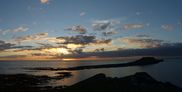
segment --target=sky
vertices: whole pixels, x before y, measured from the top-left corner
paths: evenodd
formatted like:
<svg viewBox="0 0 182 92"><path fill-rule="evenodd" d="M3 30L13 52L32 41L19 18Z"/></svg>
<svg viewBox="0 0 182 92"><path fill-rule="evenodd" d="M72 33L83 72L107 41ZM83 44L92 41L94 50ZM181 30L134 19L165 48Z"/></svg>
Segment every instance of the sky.
<svg viewBox="0 0 182 92"><path fill-rule="evenodd" d="M19 59L25 60L42 59L61 59L65 57L73 58L80 57L114 57L127 56L150 55L157 55L178 56L182 55L180 51L182 51L182 4L182 0L0 0L0 60Z"/></svg>

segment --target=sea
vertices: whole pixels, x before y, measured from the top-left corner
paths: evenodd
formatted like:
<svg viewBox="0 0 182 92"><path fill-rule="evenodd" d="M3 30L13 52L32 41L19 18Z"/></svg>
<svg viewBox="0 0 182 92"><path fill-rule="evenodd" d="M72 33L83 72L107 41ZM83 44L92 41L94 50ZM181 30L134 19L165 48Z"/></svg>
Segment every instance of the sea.
<svg viewBox="0 0 182 92"><path fill-rule="evenodd" d="M24 68L38 68L42 67L42 68L46 67L57 68L63 68L79 66L92 65L114 64L120 63L124 63L129 62L134 60L113 60L107 61L109 60L103 61L105 60L99 61L95 60L73 61L62 61L60 60L54 61L48 60L50 61L0 61L0 74L23 74L21 73L36 75L40 75L55 76L56 74L56 72L70 72L74 75L73 76L59 80L50 81L50 83L46 85L53 86L69 86L86 79L99 73L103 73L107 75L105 76L112 77L122 77L131 75L136 73L137 72L146 72L150 75L157 80L164 82L169 82L180 87L182 87L182 58L167 58L163 60L165 61L157 64L150 65L144 66L135 66L123 67L111 68L91 69L79 70L69 71L63 70L65 71L57 71L43 70L39 71L33 70L28 70Z"/></svg>

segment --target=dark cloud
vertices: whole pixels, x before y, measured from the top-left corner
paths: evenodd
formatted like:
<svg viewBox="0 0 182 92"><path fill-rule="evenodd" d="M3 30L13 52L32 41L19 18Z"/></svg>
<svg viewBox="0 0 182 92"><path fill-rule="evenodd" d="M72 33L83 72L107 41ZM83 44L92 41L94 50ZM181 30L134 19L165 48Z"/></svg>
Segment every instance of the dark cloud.
<svg viewBox="0 0 182 92"><path fill-rule="evenodd" d="M32 46L14 46L10 48L22 49L29 49L34 47Z"/></svg>
<svg viewBox="0 0 182 92"><path fill-rule="evenodd" d="M141 38L147 38L151 36L144 34L139 34L135 36Z"/></svg>
<svg viewBox="0 0 182 92"><path fill-rule="evenodd" d="M102 39L100 40L96 40L95 43L92 44L108 44L113 40L111 39Z"/></svg>
<svg viewBox="0 0 182 92"><path fill-rule="evenodd" d="M101 30L106 30L115 29L116 25L119 24L119 21L115 20L95 20L97 21L93 21L92 26L94 30L103 31Z"/></svg>
<svg viewBox="0 0 182 92"><path fill-rule="evenodd" d="M68 30L69 30L77 32L81 34L85 34L87 31L87 30L84 26L80 25L74 25L76 26L72 26L65 29Z"/></svg>
<svg viewBox="0 0 182 92"><path fill-rule="evenodd" d="M115 30L113 30L111 31L103 32L102 34L105 36L110 36L117 33Z"/></svg>
<svg viewBox="0 0 182 92"><path fill-rule="evenodd" d="M48 43L46 43L36 42L36 44L41 45L43 47L50 48L54 46Z"/></svg>
<svg viewBox="0 0 182 92"><path fill-rule="evenodd" d="M94 52L104 52L106 50L103 48L99 48L101 49L95 49Z"/></svg>
<svg viewBox="0 0 182 92"><path fill-rule="evenodd" d="M88 36L80 35L76 35L78 36L74 36L68 37L69 36L65 37L57 37L57 39L64 39L65 41L61 44L87 44L95 42L95 36Z"/></svg>
<svg viewBox="0 0 182 92"><path fill-rule="evenodd" d="M72 54L82 54L83 52L83 48L81 47L82 48L77 48L74 50L72 50Z"/></svg>
<svg viewBox="0 0 182 92"><path fill-rule="evenodd" d="M4 41L0 40L0 50L2 51L7 49L11 49L14 45L15 47L15 44L8 43Z"/></svg>
<svg viewBox="0 0 182 92"><path fill-rule="evenodd" d="M111 24L110 21L106 20L101 20L103 21L94 21L92 24L93 29L96 30L103 30L107 29L110 25Z"/></svg>
<svg viewBox="0 0 182 92"><path fill-rule="evenodd" d="M81 54L75 54L71 56L68 57L72 57L76 58L85 57L95 56L100 57L121 57L136 56L182 56L182 43L166 43L164 44L159 47L152 48L136 49L124 49L120 48L119 50L115 51L107 51L99 52L101 51L95 52L85 52Z"/></svg>
<svg viewBox="0 0 182 92"><path fill-rule="evenodd" d="M50 56L51 54L39 53L31 53L32 56Z"/></svg>
<svg viewBox="0 0 182 92"><path fill-rule="evenodd" d="M95 44L102 44L106 43L106 44L112 41L110 40L112 39L100 39L102 40L96 39L96 37L95 36L85 35L78 35L69 37L68 36L66 37L57 37L57 39L62 39L66 41L63 42L58 44L78 44L82 45Z"/></svg>
<svg viewBox="0 0 182 92"><path fill-rule="evenodd" d="M34 47L32 46L17 46L16 44L8 43L4 41L0 40L0 51L2 51L10 49L17 49L13 51L19 50L23 50L32 49Z"/></svg>
<svg viewBox="0 0 182 92"><path fill-rule="evenodd" d="M11 59L15 58L19 58L26 57L26 55L10 55L8 56L0 56L0 58L13 58Z"/></svg>

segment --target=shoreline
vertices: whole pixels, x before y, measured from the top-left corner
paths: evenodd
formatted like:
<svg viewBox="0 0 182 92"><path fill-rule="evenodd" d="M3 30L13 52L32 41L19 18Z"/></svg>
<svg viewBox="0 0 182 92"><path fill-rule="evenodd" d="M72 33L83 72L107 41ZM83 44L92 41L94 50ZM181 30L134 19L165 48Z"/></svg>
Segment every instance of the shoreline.
<svg viewBox="0 0 182 92"><path fill-rule="evenodd" d="M138 60L126 63L111 64L96 65L92 65L80 66L75 67L61 68L56 68L46 67L32 68L25 68L23 69L32 70L44 70L59 71L65 70L69 71L76 70L93 69L106 68L124 67L135 66L143 66L155 64L159 63L163 61L162 59L157 59L153 57L144 57Z"/></svg>

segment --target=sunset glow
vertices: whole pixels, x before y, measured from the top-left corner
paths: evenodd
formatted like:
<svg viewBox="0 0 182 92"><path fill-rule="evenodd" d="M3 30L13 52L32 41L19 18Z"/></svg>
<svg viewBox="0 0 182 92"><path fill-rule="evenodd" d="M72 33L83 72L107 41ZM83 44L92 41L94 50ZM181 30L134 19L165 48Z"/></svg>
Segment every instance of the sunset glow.
<svg viewBox="0 0 182 92"><path fill-rule="evenodd" d="M30 0L26 1L20 0L6 0L8 1L2 0L0 4L1 8L0 9L0 59L36 59L33 57L38 57L47 59L74 58L89 58L93 56L100 57L114 57L114 58L127 56L148 55L156 55L157 52L160 52L159 56L172 56L181 55L179 51L182 47L182 42L181 38L182 30L182 20L181 6L179 1L171 1L167 0L166 3L160 3L160 1L151 1L149 2L142 0L138 2L132 1L118 0L114 1L110 0L105 1L89 0L68 1L66 0Z"/></svg>

